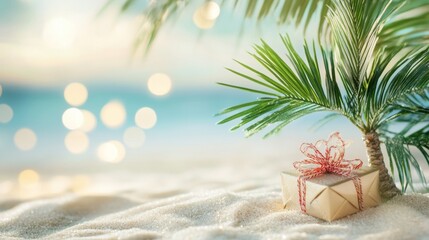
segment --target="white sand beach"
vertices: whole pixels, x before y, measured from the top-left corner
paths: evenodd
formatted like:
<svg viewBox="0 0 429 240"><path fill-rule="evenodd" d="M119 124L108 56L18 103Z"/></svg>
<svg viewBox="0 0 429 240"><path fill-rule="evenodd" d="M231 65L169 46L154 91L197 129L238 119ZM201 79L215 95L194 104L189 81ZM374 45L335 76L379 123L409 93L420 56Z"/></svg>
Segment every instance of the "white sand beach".
<svg viewBox="0 0 429 240"><path fill-rule="evenodd" d="M279 175L275 166L230 164L229 167L196 168L179 173L153 173L149 174L127 173L95 174L88 177L90 184L80 186L80 190L73 189L73 182L62 180L63 191L36 195L30 198L10 197L0 201L0 231L1 239L182 239L399 239L429 239L429 194L413 194L397 197L390 201L379 206L330 223L319 220L296 211L284 210L282 205ZM49 181L39 183L41 192L46 191ZM59 180L52 178L50 182Z"/></svg>

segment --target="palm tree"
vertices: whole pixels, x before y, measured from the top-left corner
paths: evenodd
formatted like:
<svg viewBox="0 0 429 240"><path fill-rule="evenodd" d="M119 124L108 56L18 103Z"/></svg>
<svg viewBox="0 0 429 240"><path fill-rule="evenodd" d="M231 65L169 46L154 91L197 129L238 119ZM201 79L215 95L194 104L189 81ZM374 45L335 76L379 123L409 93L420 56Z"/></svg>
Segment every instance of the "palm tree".
<svg viewBox="0 0 429 240"><path fill-rule="evenodd" d="M325 111L331 112L331 116L344 116L361 131L366 145L369 164L380 170L380 193L386 200L401 193L388 173L381 148L381 143L385 144L392 171L396 171L402 186L402 193L409 186L413 189L412 167L425 184L425 177L417 160L419 154L429 163L429 48L425 46L429 41L429 0L407 2L399 0L312 0L304 1L296 0L284 1L265 0L259 5L253 0L247 0L246 17L256 16L259 20L277 12L281 23L291 19L306 26L314 15L320 15L319 42L327 47L304 44L304 57L299 56L288 36L281 36L286 50L287 59L284 59L264 41L253 48L255 52L251 54L264 70L259 70L241 62L237 61L246 72L227 69L258 86L253 88L220 83L225 86L254 93L260 96L257 100L240 104L226 109L220 114L231 114L219 123L223 124L237 119L241 120L232 130L244 127L248 137L268 127L270 131L264 136L269 136L278 132L289 123L314 112ZM148 32L142 34L146 46L150 45L163 22L156 17L165 10L171 13L179 9L169 10L178 1L168 0L161 4L149 7L147 14L155 27Z"/></svg>

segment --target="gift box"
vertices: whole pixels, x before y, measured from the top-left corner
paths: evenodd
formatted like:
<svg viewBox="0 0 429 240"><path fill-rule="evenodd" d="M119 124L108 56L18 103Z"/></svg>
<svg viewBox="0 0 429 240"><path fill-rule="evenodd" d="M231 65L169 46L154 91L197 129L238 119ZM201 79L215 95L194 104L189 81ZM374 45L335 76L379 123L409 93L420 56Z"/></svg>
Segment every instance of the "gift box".
<svg viewBox="0 0 429 240"><path fill-rule="evenodd" d="M322 175L306 181L306 213L312 216L323 219L327 221L332 221L341 218L359 211L359 207L357 193L352 178L330 173ZM363 167L353 172L360 178L362 189L362 197L364 209L376 206L380 203L379 188L379 177L378 170L368 167ZM300 210L299 195L297 180L299 174L295 172L282 172L281 174L284 208L291 209Z"/></svg>
<svg viewBox="0 0 429 240"><path fill-rule="evenodd" d="M367 208L376 206L380 203L379 188L379 173L378 169L367 167L362 167L363 163L360 159L347 160L344 158L346 145L337 131L329 136L328 140L319 140L315 144L305 143L301 145L301 152L308 158L303 160L294 162L294 167L299 172L283 172L281 175L284 207L288 209L301 209L301 211L308 214L328 221L332 221L357 212Z"/></svg>

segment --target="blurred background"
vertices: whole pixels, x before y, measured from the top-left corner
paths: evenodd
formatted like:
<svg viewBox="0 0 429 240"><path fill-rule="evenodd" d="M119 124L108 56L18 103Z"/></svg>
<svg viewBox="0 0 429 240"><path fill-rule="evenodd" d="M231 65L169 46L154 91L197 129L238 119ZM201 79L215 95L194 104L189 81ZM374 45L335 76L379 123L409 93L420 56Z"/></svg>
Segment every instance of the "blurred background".
<svg viewBox="0 0 429 240"><path fill-rule="evenodd" d="M275 165L280 171L291 166L291 162L303 159L298 147L304 142L312 142L327 137L331 132L338 131L351 143L347 155L351 158L367 158L359 131L341 117L316 130L315 126L325 114L314 114L291 124L279 135L263 140L261 134L247 139L241 131L229 132L233 124L217 125L221 118L213 116L224 108L258 97L249 93L245 93L219 86L216 82L247 84L243 80L227 71L225 67L241 69L234 59L256 66L248 53L261 37L281 52L285 52L278 34L288 33L298 47L303 43L302 30L291 25L276 25L276 18L259 22L244 19L240 7L235 9L219 8L218 1L197 1L175 20L164 25L149 52L144 56L133 51L133 43L141 23L141 10L152 1L141 1L142 5L133 6L131 11L120 14L119 5L111 4L101 12L107 0L1 0L0 8L0 194L23 194L15 188L54 178L56 183L73 179L76 190L90 181L89 174L96 173L120 172L142 174L161 172L175 173L216 166ZM314 40L311 29L315 23L310 23L307 39Z"/></svg>

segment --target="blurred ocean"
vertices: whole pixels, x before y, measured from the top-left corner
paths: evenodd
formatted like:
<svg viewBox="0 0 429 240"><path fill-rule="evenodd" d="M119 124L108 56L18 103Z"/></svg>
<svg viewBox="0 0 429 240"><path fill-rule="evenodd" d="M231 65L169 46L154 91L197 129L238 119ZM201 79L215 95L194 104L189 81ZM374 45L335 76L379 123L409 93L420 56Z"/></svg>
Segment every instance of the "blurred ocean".
<svg viewBox="0 0 429 240"><path fill-rule="evenodd" d="M70 107L64 99L63 88L56 87L46 88L34 88L4 85L0 103L8 104L13 110L13 117L11 122L0 124L0 146L1 158L0 165L3 170L11 169L34 168L49 171L101 170L105 168L129 168L150 166L156 168L169 168L178 169L201 164L208 164L242 158L264 161L271 158L302 158L298 147L303 141L312 142L320 138L325 138L333 131L341 131L344 137L353 141L352 149L356 149L359 157L364 157L363 145L360 141L359 132L344 119L340 118L329 123L318 131L312 128L325 114L317 113L304 118L285 128L281 134L264 140L261 134L245 139L243 131L229 132L234 123L223 125L215 124L223 118L213 116L228 106L254 99L254 95L220 87L191 89L175 89L168 95L159 97L149 93L143 86L139 88L127 85L116 85L87 85L89 94L87 102L78 108L90 111L96 116L97 122L95 129L88 133L89 148L81 154L72 154L65 148L64 139L69 130L65 128L62 122L62 113ZM135 125L134 117L137 110L143 107L151 107L157 113L157 122L153 128L144 130L145 138L143 146L136 149L126 147L126 155L122 162L114 164L99 161L96 150L101 143L112 140L123 142L123 134L126 129ZM123 103L126 111L126 119L123 125L114 129L104 126L100 118L100 112L103 106L113 100ZM29 128L37 135L37 142L34 148L28 151L23 151L17 148L13 140L15 132L22 128Z"/></svg>

